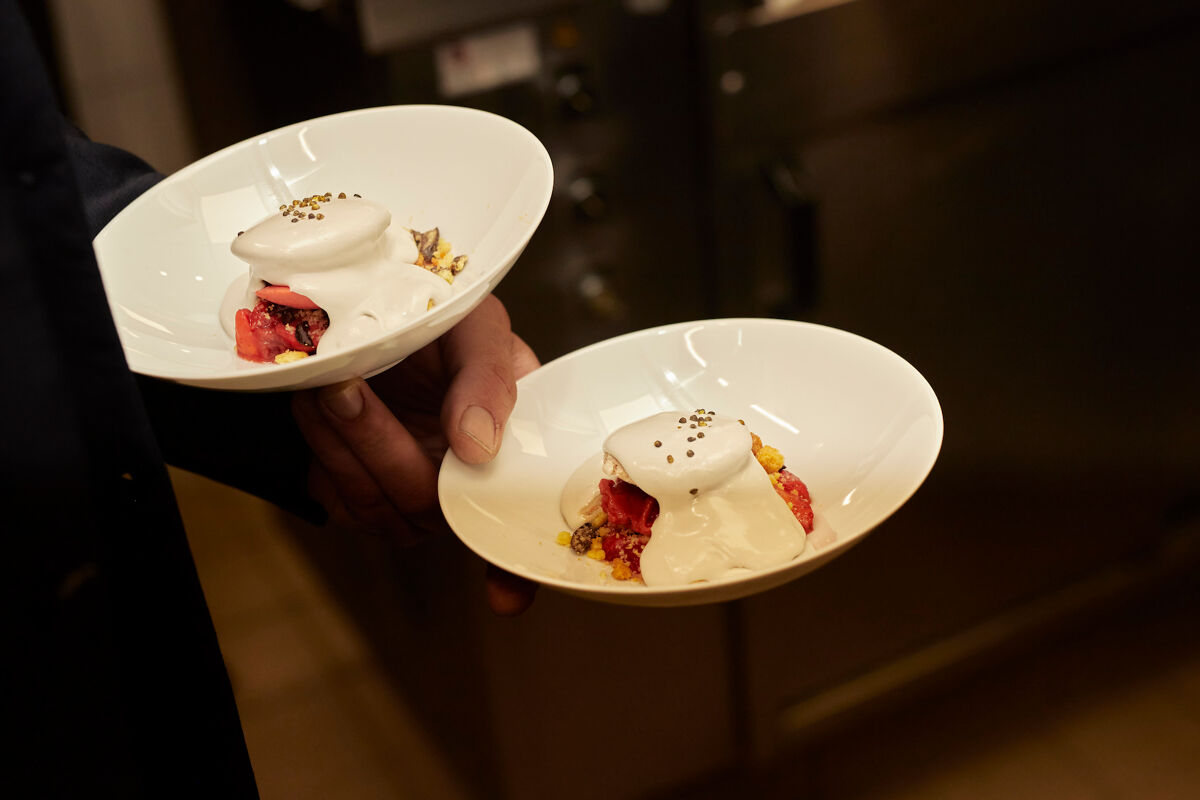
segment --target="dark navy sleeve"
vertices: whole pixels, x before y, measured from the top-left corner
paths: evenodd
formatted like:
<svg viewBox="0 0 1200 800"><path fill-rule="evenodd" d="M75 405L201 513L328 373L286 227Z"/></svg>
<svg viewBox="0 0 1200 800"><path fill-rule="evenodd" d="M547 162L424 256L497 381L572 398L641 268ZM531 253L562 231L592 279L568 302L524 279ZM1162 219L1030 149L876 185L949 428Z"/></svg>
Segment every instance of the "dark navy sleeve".
<svg viewBox="0 0 1200 800"><path fill-rule="evenodd" d="M136 377L160 449L167 463L252 493L310 521L321 522L325 513L308 495L306 487L310 452L291 418L289 394L234 394L193 388L141 376ZM123 208L162 179L163 175L137 156L119 148L93 141L66 120L62 121L68 157L78 185L90 234L93 238ZM273 457L267 469L260 458L250 458L256 431L269 431Z"/></svg>
<svg viewBox="0 0 1200 800"><path fill-rule="evenodd" d="M64 136L68 155L82 196L89 232L93 238L118 212L164 177L142 159L122 149L90 140L75 126L64 120Z"/></svg>

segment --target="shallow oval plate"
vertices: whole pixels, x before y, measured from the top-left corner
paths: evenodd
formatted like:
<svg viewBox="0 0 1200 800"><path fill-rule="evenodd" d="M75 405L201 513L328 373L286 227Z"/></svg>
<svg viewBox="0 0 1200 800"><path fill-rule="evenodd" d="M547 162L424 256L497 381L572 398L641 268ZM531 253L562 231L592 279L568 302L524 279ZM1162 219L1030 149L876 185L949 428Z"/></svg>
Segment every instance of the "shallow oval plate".
<svg viewBox="0 0 1200 800"><path fill-rule="evenodd" d="M646 606L678 606L730 600L766 590L799 577L844 552L898 509L921 485L937 458L943 435L942 411L931 387L913 367L888 349L854 334L808 323L767 319L726 319L684 323L632 333L593 345L548 363L518 382L518 399L495 460L486 466L470 466L448 453L440 471L439 490L442 509L453 530L472 551L503 569L572 594L622 604ZM662 410L693 410L701 407L744 419L753 431L784 454L788 469L807 483L817 512L834 532L834 540L823 547L808 546L798 558L765 571L732 570L720 580L660 589L610 578L608 565L578 556L555 540L566 525L558 508L563 483L582 462L598 453L605 437L615 428Z"/></svg>
<svg viewBox="0 0 1200 800"><path fill-rule="evenodd" d="M185 384L225 390L266 391L313 387L383 370L441 335L477 305L509 271L542 219L552 191L552 165L545 148L529 131L504 118L477 110L445 106L396 106L358 110L294 124L221 150L166 178L123 210L95 237L94 248L128 364L135 372ZM293 199L328 191L358 193L389 207L394 223L422 231L436 226L457 254L468 254L468 267L455 279L453 298L401 327L354 348L282 365L252 363L237 358L233 341L217 319L221 301L230 282L248 268L228 250L236 235Z"/></svg>

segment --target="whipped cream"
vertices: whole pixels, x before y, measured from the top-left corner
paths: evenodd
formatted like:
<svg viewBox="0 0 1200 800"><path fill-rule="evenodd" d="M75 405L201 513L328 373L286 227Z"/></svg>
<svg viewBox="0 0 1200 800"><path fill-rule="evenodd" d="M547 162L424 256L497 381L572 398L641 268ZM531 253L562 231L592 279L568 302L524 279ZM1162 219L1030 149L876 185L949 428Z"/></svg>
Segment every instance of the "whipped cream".
<svg viewBox="0 0 1200 800"><path fill-rule="evenodd" d="M220 319L231 337L237 309L252 308L259 301L254 293L267 284L283 285L309 298L328 313L330 324L320 341L319 352L323 355L366 342L409 321L413 317L450 298L453 292L447 280L418 265L418 250L411 230L392 224L388 208L360 197L325 199L317 196L315 209L307 209L298 217L290 205L236 236L230 248L234 255L249 265L249 270L230 285L221 306Z"/></svg>
<svg viewBox="0 0 1200 800"><path fill-rule="evenodd" d="M605 474L633 483L659 502L659 514L652 527L652 534L641 555L641 574L646 586L670 586L720 578L733 568L764 569L786 563L805 550L806 531L774 489L767 474L753 455L751 433L743 423L711 414L663 412L615 430L604 442L602 468ZM581 490L590 476L594 496L597 459L590 459L571 479L564 490L561 509L566 520L581 524L581 508L589 505Z"/></svg>

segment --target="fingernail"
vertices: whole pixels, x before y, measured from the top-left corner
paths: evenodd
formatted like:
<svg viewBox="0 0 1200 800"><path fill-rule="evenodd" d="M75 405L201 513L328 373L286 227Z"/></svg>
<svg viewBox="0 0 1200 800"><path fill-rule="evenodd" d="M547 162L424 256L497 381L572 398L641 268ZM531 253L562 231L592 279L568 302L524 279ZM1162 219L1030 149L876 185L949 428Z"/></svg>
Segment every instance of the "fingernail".
<svg viewBox="0 0 1200 800"><path fill-rule="evenodd" d="M469 406L464 412L460 420L459 430L480 445L490 456L496 452L496 423L490 412L481 406Z"/></svg>
<svg viewBox="0 0 1200 800"><path fill-rule="evenodd" d="M362 411L363 405L363 397L357 381L350 381L343 384L327 387L318 394L321 402L329 412L339 419L347 422L356 419Z"/></svg>

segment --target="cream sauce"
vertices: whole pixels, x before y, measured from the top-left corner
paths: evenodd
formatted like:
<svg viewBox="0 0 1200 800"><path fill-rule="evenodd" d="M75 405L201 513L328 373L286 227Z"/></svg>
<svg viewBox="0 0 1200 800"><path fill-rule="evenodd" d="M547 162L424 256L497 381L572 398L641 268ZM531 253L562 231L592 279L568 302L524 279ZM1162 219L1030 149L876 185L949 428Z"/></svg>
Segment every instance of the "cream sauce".
<svg viewBox="0 0 1200 800"><path fill-rule="evenodd" d="M450 298L453 290L446 280L417 265L418 254L411 230L391 224L391 214L383 205L364 199L351 197L318 202L323 219L305 217L294 223L290 212L277 212L236 237L231 246L231 253L248 264L251 269L233 282L227 291L219 314L223 325L232 337L234 316L239 308L252 308L257 302L256 291L267 284L284 285L316 302L328 315L331 323L319 343L319 353L326 354L352 347L395 329L427 310L431 300L438 304Z"/></svg>
<svg viewBox="0 0 1200 800"><path fill-rule="evenodd" d="M736 420L717 416L664 412L616 430L604 442L603 471L610 475L622 475L658 501L660 512L641 558L641 573L646 586L668 586L718 578L734 568L764 569L786 563L805 550L806 532L774 489L768 476L752 454L750 430ZM579 525L579 509L588 502L584 495L585 471L592 476L592 496L595 492L597 459L592 458L568 482L562 497L562 512L566 520Z"/></svg>

